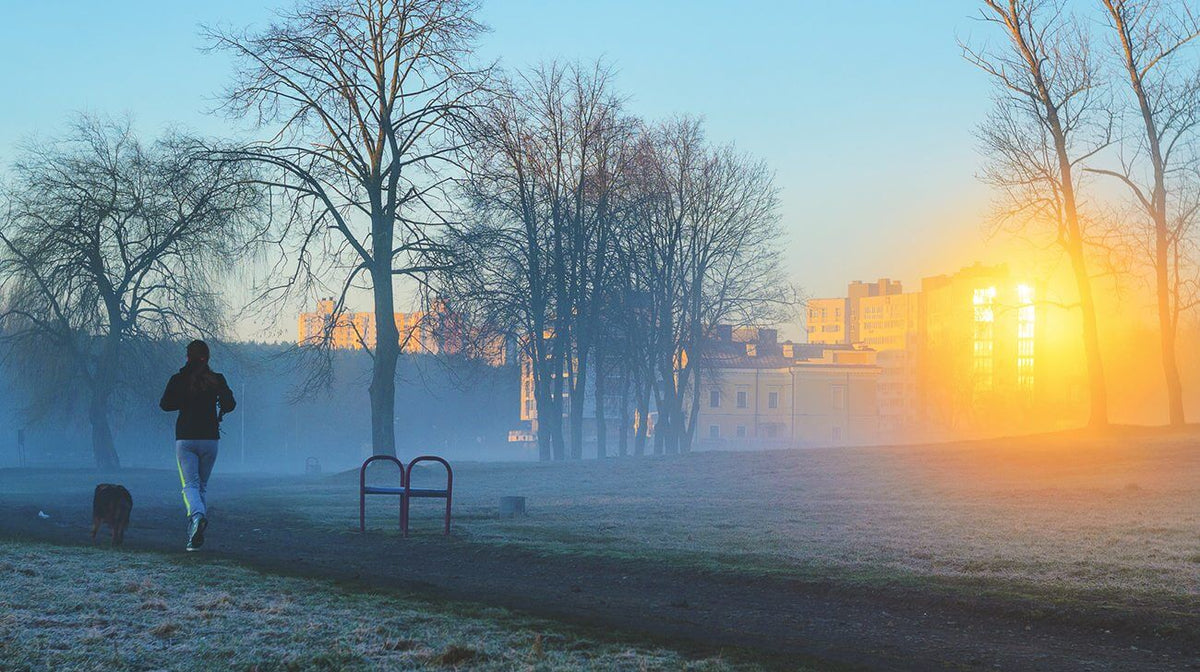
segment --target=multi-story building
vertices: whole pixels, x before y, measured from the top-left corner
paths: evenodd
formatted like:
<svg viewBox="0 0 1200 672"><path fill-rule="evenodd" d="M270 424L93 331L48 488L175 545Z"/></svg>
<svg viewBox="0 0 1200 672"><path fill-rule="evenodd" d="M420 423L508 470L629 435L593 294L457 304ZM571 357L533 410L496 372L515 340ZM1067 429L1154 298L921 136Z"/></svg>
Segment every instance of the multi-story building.
<svg viewBox="0 0 1200 672"><path fill-rule="evenodd" d="M847 286L847 297L810 299L806 305L806 329L809 343L832 344L852 344L861 342L860 328L862 323L861 304L864 299L875 297L902 294L901 282L883 278L870 283L854 281Z"/></svg>
<svg viewBox="0 0 1200 672"><path fill-rule="evenodd" d="M848 299L843 298L810 299L806 305L806 320L807 342L815 344L848 344L850 331L849 322L850 309Z"/></svg>
<svg viewBox="0 0 1200 672"><path fill-rule="evenodd" d="M862 322L861 309L861 303L865 298L901 294L903 290L900 282L891 280L887 278L881 278L875 282L869 283L854 281L849 284L847 290L847 297L849 313L848 318L848 343L859 343L863 339L860 330Z"/></svg>
<svg viewBox="0 0 1200 672"><path fill-rule="evenodd" d="M877 362L881 370L879 385L879 400L882 431L891 435L916 427L920 419L919 388L918 382L923 322L922 294L918 293L885 293L861 298L859 302L859 318L858 332L861 343L878 352Z"/></svg>
<svg viewBox="0 0 1200 672"><path fill-rule="evenodd" d="M440 313L431 314L421 311L415 312L395 313L394 316L399 334L402 351L408 353L424 353L435 354L441 351L439 342L435 337L435 326L433 322Z"/></svg>
<svg viewBox="0 0 1200 672"><path fill-rule="evenodd" d="M469 345L467 331L450 312L439 306L435 311L397 312L392 315L397 327L402 352L433 354L439 353L476 355L493 366L503 366L507 361L507 349L505 339L499 335L481 340L477 354ZM297 344L310 345L329 337L330 346L336 349L373 349L376 343L375 314L370 312L344 312L334 317L335 302L332 298L318 301L317 311L303 313L299 316Z"/></svg>
<svg viewBox="0 0 1200 672"><path fill-rule="evenodd" d="M845 345L777 343L774 330L763 330L755 341L716 341L706 345L704 377L696 415L696 446L707 449L870 444L879 439L879 415L876 394L880 371L873 350Z"/></svg>
<svg viewBox="0 0 1200 672"><path fill-rule="evenodd" d="M337 349L354 349L373 348L375 343L374 313L365 312L343 312L335 318L334 314L335 302L332 298L319 300L316 311L299 314L297 344L302 345L312 345L328 339L331 347Z"/></svg>
<svg viewBox="0 0 1200 672"><path fill-rule="evenodd" d="M861 344L877 352L876 363L881 372L877 389L882 431L891 438L915 431L985 432L1002 428L1017 414L1028 424L1036 424L1034 399L1046 399L1039 326L1044 316L1036 301L1037 289L1012 277L1007 266L975 265L952 274L923 278L921 292L904 293L901 282L883 279L873 283L852 282L845 299L820 299L809 302L810 342ZM840 301L845 301L845 340L834 340L843 328L829 329L830 339L814 340L811 326L816 325L818 339L823 328L822 317Z"/></svg>
<svg viewBox="0 0 1200 672"><path fill-rule="evenodd" d="M1035 300L1037 292L1033 286L1013 279L1006 265L988 266L977 264L952 274L925 278L922 283L925 310L919 386L927 422L933 426L948 429L996 430L1011 426L1013 418L1022 418L1027 426L1037 398L1044 357L1040 357L1039 307Z"/></svg>

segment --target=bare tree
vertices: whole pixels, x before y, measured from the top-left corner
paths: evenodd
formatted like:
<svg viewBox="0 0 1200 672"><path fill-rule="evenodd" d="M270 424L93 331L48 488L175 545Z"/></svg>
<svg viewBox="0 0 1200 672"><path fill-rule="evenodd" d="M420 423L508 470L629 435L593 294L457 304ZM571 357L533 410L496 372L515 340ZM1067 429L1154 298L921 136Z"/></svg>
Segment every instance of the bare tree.
<svg viewBox="0 0 1200 672"><path fill-rule="evenodd" d="M475 310L507 326L521 342L536 401L538 438L543 460L583 456L585 399L594 400L597 456L607 456L609 400L620 398L621 453L628 453L627 426L636 425L633 454L644 452L652 409L657 410L664 450L687 450L696 419L688 399L697 395L705 343L714 324L727 320L750 325L772 320L795 297L780 271L776 193L767 167L727 147L715 148L706 143L699 121L684 118L650 129L624 115L605 68L550 65L520 76L488 114L471 171L470 193L477 221L472 228L477 263L469 281L456 292L481 306Z"/></svg>
<svg viewBox="0 0 1200 672"><path fill-rule="evenodd" d="M764 164L728 147L710 147L698 119L680 118L660 125L650 132L648 170L641 174L646 194L633 243L638 249L635 271L644 275L639 284L649 288L652 331L650 347L658 413L656 446L669 454L690 449L697 415L688 411L697 407L706 344L717 324L731 322L741 325L773 324L795 306L796 292L781 273L777 197L771 173Z"/></svg>
<svg viewBox="0 0 1200 672"><path fill-rule="evenodd" d="M1179 427L1185 423L1182 388L1176 350L1179 317L1187 299L1180 294L1185 285L1184 238L1196 214L1195 204L1188 202L1196 185L1189 182L1193 174L1188 168L1195 162L1195 132L1200 122L1200 69L1193 55L1186 54L1183 48L1200 34L1200 22L1188 2L1136 0L1101 0L1115 38L1113 46L1125 75L1141 130L1123 146L1120 170L1093 170L1119 180L1127 187L1149 224L1160 337L1160 349L1168 400L1169 424Z"/></svg>
<svg viewBox="0 0 1200 672"><path fill-rule="evenodd" d="M445 293L457 295L457 305L475 304L470 313L485 314L521 344L523 359L533 382L540 451L543 459L582 458L585 388L600 372L592 368L613 275L613 247L617 242L617 205L628 143L634 124L622 115L620 101L612 94L611 74L602 64L565 66L551 63L503 82L503 94L481 122L467 191L477 220L464 244L473 249L469 256L477 260L468 281Z"/></svg>
<svg viewBox="0 0 1200 672"><path fill-rule="evenodd" d="M484 28L475 18L475 0L318 0L303 2L258 34L208 29L213 47L233 52L241 66L226 96L226 109L235 116L252 118L273 132L270 139L222 154L226 160L255 162L273 172L263 183L291 197L291 216L277 238L291 263L261 297L268 302L320 285L328 277L338 277L336 312L342 312L348 291L365 275L373 296L375 334L374 365L370 387L373 452L394 455L395 374L401 347L395 319L395 282L401 277L424 285L432 273L454 264L443 238L454 221L447 189L460 166L458 160L490 69L470 66L475 41Z"/></svg>
<svg viewBox="0 0 1200 672"><path fill-rule="evenodd" d="M1108 424L1107 394L1088 259L1089 234L1080 206L1078 168L1109 143L1098 69L1083 25L1066 13L1063 0L982 0L981 18L1004 35L1005 46L982 51L963 44L964 57L994 79L997 103L987 122L977 132L992 161L983 178L1000 190L1006 202L998 218L1021 225L1044 224L1051 226L1055 241L1070 259L1082 312L1083 338L1090 385L1089 427L1102 427Z"/></svg>
<svg viewBox="0 0 1200 672"><path fill-rule="evenodd" d="M15 180L5 195L5 211L0 226L0 281L4 302L0 318L5 340L37 397L51 407L65 403L76 391L86 398L96 465L115 470L120 464L110 423L114 402L129 385L145 385L144 353L162 340L218 334L223 324L217 281L252 234L262 195L243 168L206 161L196 141L175 134L146 147L132 134L129 124L81 118L62 141L30 144L14 167Z"/></svg>

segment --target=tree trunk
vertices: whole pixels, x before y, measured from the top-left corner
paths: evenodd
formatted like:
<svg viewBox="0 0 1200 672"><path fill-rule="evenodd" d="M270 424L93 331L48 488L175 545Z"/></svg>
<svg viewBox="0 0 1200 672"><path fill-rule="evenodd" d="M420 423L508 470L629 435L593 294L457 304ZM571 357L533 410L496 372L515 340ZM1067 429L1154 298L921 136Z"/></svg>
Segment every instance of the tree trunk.
<svg viewBox="0 0 1200 672"><path fill-rule="evenodd" d="M570 459L583 459L583 433L585 402L586 395L587 361L585 355L581 352L578 358L578 363L575 369L575 375L572 379L571 384L572 394L569 407L570 417Z"/></svg>
<svg viewBox="0 0 1200 672"><path fill-rule="evenodd" d="M602 358L598 352L596 359L595 394L596 414L596 443L597 459L603 459L607 457L607 434L605 404L605 373Z"/></svg>
<svg viewBox="0 0 1200 672"><path fill-rule="evenodd" d="M693 445L699 413L701 392L702 392L701 379L701 370L698 368L692 372L691 398L690 411L687 415L684 425L683 435L680 448L682 452L690 452Z"/></svg>
<svg viewBox="0 0 1200 672"><path fill-rule="evenodd" d="M633 455L642 457L645 453L645 449L648 430L648 421L649 393L645 388L645 384L639 384L636 396L637 407L635 412L637 420L637 425L634 438L634 448Z"/></svg>
<svg viewBox="0 0 1200 672"><path fill-rule="evenodd" d="M1176 355L1177 322L1175 313L1179 298L1172 291L1170 274L1172 241L1168 225L1167 158L1162 149L1158 113L1165 114L1168 125L1172 121L1169 112L1155 106L1147 95L1145 78L1152 65L1144 69L1139 66L1133 39L1141 39L1150 42L1159 36L1154 34L1134 36L1122 7L1117 3L1105 2L1114 26L1120 35L1123 61L1139 106L1146 134L1149 159L1153 168L1154 184L1148 211L1154 224L1155 234L1155 272L1161 355L1167 393L1169 424L1176 427L1185 423L1181 384Z"/></svg>
<svg viewBox="0 0 1200 672"><path fill-rule="evenodd" d="M559 461L566 460L566 449L564 435L561 395L561 380L555 384L560 388L559 394L555 395L550 407L550 411L547 424L550 434L553 459Z"/></svg>
<svg viewBox="0 0 1200 672"><path fill-rule="evenodd" d="M551 364L551 392L550 396L552 400L548 425L551 431L553 459L561 461L566 459L566 450L563 426L563 407L564 373L566 369L566 354L563 347L567 336L556 327L553 342Z"/></svg>
<svg viewBox="0 0 1200 672"><path fill-rule="evenodd" d="M115 471L121 468L119 457L117 453L109 420L111 394L115 388L121 352L120 344L123 327L119 302L113 294L105 294L105 304L108 316L108 331L105 336L101 353L91 383L89 406L89 421L92 431L93 452L97 467L103 471Z"/></svg>
<svg viewBox="0 0 1200 672"><path fill-rule="evenodd" d="M536 433L539 450L539 461L549 461L553 458L551 433L546 424L546 412L551 405L548 399L547 387L543 378L543 382L535 382L536 429Z"/></svg>
<svg viewBox="0 0 1200 672"><path fill-rule="evenodd" d="M666 368L663 373L664 377L663 403L659 406L659 413L661 432L656 432L656 436L661 435L662 453L671 455L679 453L680 441L680 433L682 426L679 384L673 366Z"/></svg>
<svg viewBox="0 0 1200 672"><path fill-rule="evenodd" d="M627 457L629 448L629 440L628 431L630 423L629 404L630 406L629 389L630 386L627 374L622 376L621 385L620 408L618 435L618 453L620 457Z"/></svg>
<svg viewBox="0 0 1200 672"><path fill-rule="evenodd" d="M529 374L533 381L534 405L535 409L531 428L535 430L539 453L539 461L549 461L552 456L552 446L550 432L545 424L549 406L549 388L544 355L545 341L536 340L530 343L529 351L526 355L529 361Z"/></svg>
<svg viewBox="0 0 1200 672"><path fill-rule="evenodd" d="M1180 427L1186 423L1183 401L1182 386L1177 362L1176 343L1176 325L1172 303L1172 292L1169 275L1170 257L1170 239L1165 221L1156 221L1156 281L1158 316L1160 333L1161 359L1166 383L1169 422L1172 427ZM1165 212L1160 209L1159 219L1165 219Z"/></svg>
<svg viewBox="0 0 1200 672"><path fill-rule="evenodd" d="M98 383L98 389L93 389L89 406L89 419L92 431L92 441L94 457L98 468L103 471L115 471L121 468L120 462L115 447L112 433L108 418L109 412L110 380Z"/></svg>
<svg viewBox="0 0 1200 672"><path fill-rule="evenodd" d="M1082 244L1077 241L1071 248L1069 255L1071 259L1079 294L1082 313L1083 334L1089 379L1090 407L1088 426L1092 428L1102 428L1108 426L1107 396L1104 370L1100 352L1096 311L1090 280L1083 257Z"/></svg>
<svg viewBox="0 0 1200 672"><path fill-rule="evenodd" d="M1097 320L1090 276L1087 269L1082 230L1079 222L1072 164L1067 153L1067 143L1058 120L1057 111L1050 110L1047 116L1051 119L1056 152L1059 163L1067 235L1065 243L1075 277L1081 305L1084 344L1089 376L1090 409L1088 426L1093 429L1106 427L1108 423L1107 400L1107 390L1099 343Z"/></svg>
<svg viewBox="0 0 1200 672"><path fill-rule="evenodd" d="M399 334L394 315L394 296L390 263L384 268L382 264L372 271L376 344L371 383L369 389L370 396L373 455L396 456L394 427L395 413L395 374L400 351ZM379 254L378 243L375 254ZM386 252L390 257L390 248Z"/></svg>

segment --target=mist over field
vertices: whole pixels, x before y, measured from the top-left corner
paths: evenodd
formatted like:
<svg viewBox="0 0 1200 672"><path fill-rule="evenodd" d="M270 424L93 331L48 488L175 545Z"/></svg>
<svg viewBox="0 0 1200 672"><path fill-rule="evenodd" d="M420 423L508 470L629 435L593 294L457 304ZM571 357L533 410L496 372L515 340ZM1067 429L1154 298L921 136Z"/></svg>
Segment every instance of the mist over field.
<svg viewBox="0 0 1200 672"><path fill-rule="evenodd" d="M309 382L311 362L289 345L234 343L214 352L213 368L227 376L239 407L222 422L218 473L246 471L285 474L304 473L307 458L316 458L324 471L340 471L356 467L371 453L369 414L366 385L370 375L370 357L364 352L334 352L331 359L332 380ZM536 452L510 446L506 438L518 420L514 393L518 375L514 367L488 367L478 362L423 356L406 357L398 374L396 437L408 457L434 452L456 460L536 460ZM26 467L77 469L95 467L90 429L81 399L65 390L49 408L32 410L21 395L28 390L1 368L3 406L0 410L0 468L18 466L17 431L24 430ZM160 377L138 382L112 420L114 433L123 467L175 470L174 438L175 414L162 412L157 406L167 380L182 365L182 344L167 351L154 367Z"/></svg>

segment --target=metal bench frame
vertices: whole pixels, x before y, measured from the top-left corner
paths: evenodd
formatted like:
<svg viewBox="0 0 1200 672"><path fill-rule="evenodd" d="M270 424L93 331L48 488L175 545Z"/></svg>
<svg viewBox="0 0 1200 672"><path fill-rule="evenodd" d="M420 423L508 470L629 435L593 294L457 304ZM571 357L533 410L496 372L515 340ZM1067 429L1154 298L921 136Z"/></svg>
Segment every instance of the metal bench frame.
<svg viewBox="0 0 1200 672"><path fill-rule="evenodd" d="M402 530L406 528L405 516L407 511L403 503L407 500L406 493L407 471L403 462L397 458L385 455L376 455L365 460L360 468L360 532L365 532L365 504L367 495L387 495L400 497L399 516L399 524ZM365 476L368 465L375 461L384 461L394 463L399 469L400 482L399 487L366 486Z"/></svg>
<svg viewBox="0 0 1200 672"><path fill-rule="evenodd" d="M453 472L449 463L441 457L426 455L414 458L406 468L403 462L395 457L384 455L376 455L365 460L360 468L360 532L365 532L365 504L367 495L399 496L399 526L404 536L408 537L409 525L409 505L413 498L446 499L444 526L444 535L450 534L453 481ZM422 462L435 462L440 464L446 469L446 485L444 489L428 488L412 488L411 481L414 466ZM365 476L368 465L376 461L383 461L395 464L399 468L400 481L399 486L367 486Z"/></svg>
<svg viewBox="0 0 1200 672"><path fill-rule="evenodd" d="M451 466L445 459L435 456L425 455L414 458L409 465L404 479L405 487L405 496L402 497L401 506L402 511L401 524L404 536L408 537L409 508L412 498L442 498L446 500L444 527L444 535L450 535L453 480L453 472ZM412 488L412 481L413 469L419 462L438 462L446 469L446 485L445 489Z"/></svg>

